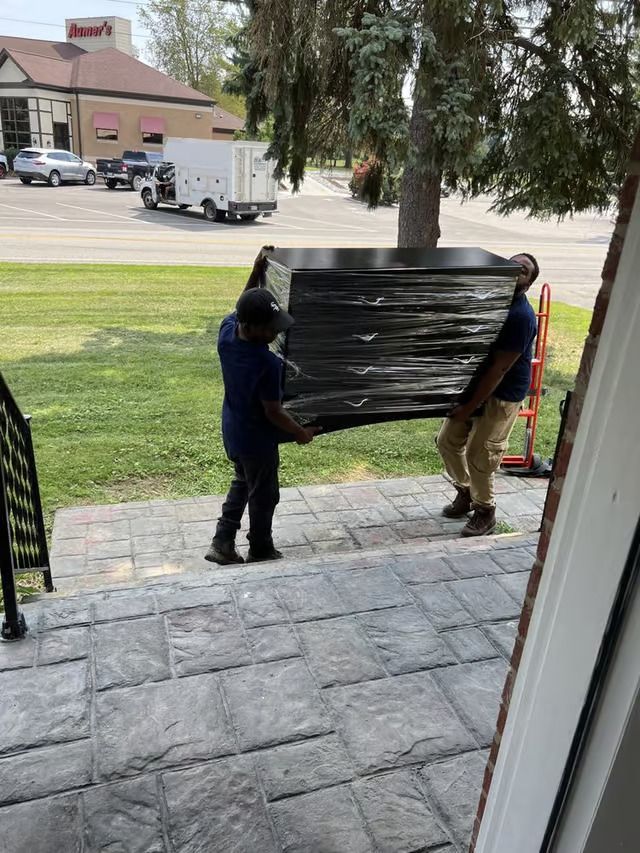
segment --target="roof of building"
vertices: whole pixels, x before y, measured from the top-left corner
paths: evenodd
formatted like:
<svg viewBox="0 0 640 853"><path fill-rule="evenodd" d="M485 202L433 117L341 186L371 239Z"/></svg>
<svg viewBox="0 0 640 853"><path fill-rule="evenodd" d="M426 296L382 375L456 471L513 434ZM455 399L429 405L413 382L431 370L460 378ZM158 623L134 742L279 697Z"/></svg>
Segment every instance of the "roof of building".
<svg viewBox="0 0 640 853"><path fill-rule="evenodd" d="M0 37L0 66L9 56L35 85L89 92L143 97L161 100L194 103L202 105L214 103L212 98L185 85L115 48L107 48L92 52L87 52L73 45L27 39Z"/></svg>
<svg viewBox="0 0 640 853"><path fill-rule="evenodd" d="M71 43L40 40L0 35L0 51L4 48L11 50L17 50L24 53L29 53L54 59L69 60L86 52L81 48Z"/></svg>
<svg viewBox="0 0 640 853"><path fill-rule="evenodd" d="M213 99L177 81L165 74L114 48L107 48L99 51L87 53L73 60L73 88L95 91L102 90L150 96L159 99L193 101L213 103Z"/></svg>
<svg viewBox="0 0 640 853"><path fill-rule="evenodd" d="M240 118L215 104L213 112L213 130L226 131L232 132L238 130L242 130L244 126L244 121Z"/></svg>
<svg viewBox="0 0 640 853"><path fill-rule="evenodd" d="M46 57L13 49L5 48L0 55L0 66L2 62L2 56L6 53L30 80L37 84L67 89L71 88L73 61L68 61L57 58Z"/></svg>

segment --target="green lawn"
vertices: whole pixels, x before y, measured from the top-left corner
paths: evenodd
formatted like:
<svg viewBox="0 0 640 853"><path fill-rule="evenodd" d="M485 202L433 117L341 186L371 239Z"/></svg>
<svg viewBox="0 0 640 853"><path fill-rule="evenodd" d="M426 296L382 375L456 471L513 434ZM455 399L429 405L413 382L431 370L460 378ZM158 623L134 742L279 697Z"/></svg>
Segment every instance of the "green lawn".
<svg viewBox="0 0 640 853"><path fill-rule="evenodd" d="M222 493L228 483L229 471L219 435L221 384L215 348L216 332L221 317L231 309L246 279L246 269L4 264L0 270L0 367L24 412L31 413L44 506L49 516L55 508L75 504ZM435 421L413 421L363 428L323 437L307 449L289 445L283 450L282 482L286 485L432 473L441 470L433 439L439 424ZM551 391L544 401L537 449L548 456L553 452L559 420L558 404L566 389L572 387L589 319L589 311L555 304L550 331L550 363L545 382Z"/></svg>

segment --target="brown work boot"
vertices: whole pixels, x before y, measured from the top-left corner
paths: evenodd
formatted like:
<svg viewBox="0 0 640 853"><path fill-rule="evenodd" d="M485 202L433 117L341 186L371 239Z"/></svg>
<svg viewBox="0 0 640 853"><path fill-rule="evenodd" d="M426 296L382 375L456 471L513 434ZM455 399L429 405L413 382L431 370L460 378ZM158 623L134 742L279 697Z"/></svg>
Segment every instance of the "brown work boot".
<svg viewBox="0 0 640 853"><path fill-rule="evenodd" d="M455 487L458 493L454 500L443 508L442 515L448 518L461 518L468 514L472 508L472 504L470 490L456 485Z"/></svg>
<svg viewBox="0 0 640 853"><path fill-rule="evenodd" d="M470 537L490 535L495 530L496 522L495 507L475 507L473 515L461 532L461 537Z"/></svg>

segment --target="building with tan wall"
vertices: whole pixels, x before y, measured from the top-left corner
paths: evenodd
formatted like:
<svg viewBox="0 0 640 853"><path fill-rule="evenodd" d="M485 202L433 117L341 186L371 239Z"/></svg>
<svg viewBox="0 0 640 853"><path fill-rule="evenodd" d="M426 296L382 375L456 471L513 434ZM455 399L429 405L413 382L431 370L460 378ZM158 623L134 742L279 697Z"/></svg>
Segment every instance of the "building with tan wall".
<svg viewBox="0 0 640 853"><path fill-rule="evenodd" d="M127 149L160 152L165 138L171 136L211 139L214 122L214 103L212 99L139 61L133 55L130 20L112 17L66 20L67 42L56 42L0 36L0 150L29 147L68 149L90 161L100 157L118 157Z"/></svg>
<svg viewBox="0 0 640 853"><path fill-rule="evenodd" d="M216 104L213 111L213 115L212 138L216 140L231 140L235 138L235 133L244 129L244 121L235 115L223 109Z"/></svg>

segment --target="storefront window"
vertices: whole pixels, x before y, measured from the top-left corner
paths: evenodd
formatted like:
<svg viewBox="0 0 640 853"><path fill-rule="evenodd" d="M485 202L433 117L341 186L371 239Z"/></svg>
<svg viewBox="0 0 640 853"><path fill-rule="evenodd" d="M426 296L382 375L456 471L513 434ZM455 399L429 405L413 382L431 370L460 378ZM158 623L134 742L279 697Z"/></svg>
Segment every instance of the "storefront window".
<svg viewBox="0 0 640 853"><path fill-rule="evenodd" d="M96 128L96 139L104 141L118 141L118 130L112 129L106 129Z"/></svg>
<svg viewBox="0 0 640 853"><path fill-rule="evenodd" d="M142 132L142 139L143 143L150 144L154 144L163 145L163 133Z"/></svg>
<svg viewBox="0 0 640 853"><path fill-rule="evenodd" d="M31 146L31 139L28 102L27 98L0 98L0 123L1 121L5 149L14 148L19 149Z"/></svg>

